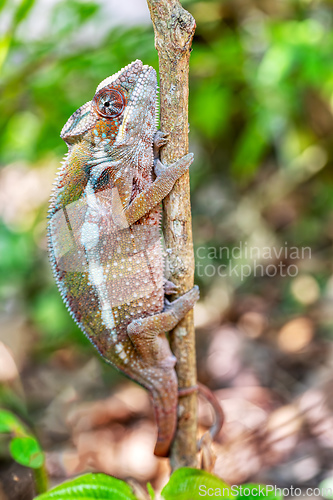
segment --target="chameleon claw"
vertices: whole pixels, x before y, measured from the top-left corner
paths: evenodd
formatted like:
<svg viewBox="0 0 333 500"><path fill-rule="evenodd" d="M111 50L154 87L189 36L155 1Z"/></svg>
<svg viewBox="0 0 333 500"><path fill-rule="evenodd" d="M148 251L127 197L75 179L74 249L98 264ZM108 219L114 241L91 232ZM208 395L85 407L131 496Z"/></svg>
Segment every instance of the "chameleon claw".
<svg viewBox="0 0 333 500"><path fill-rule="evenodd" d="M162 147L166 145L169 139L169 134L164 132L160 130L158 130L155 134L153 141L153 144L154 148L160 149Z"/></svg>
<svg viewBox="0 0 333 500"><path fill-rule="evenodd" d="M168 177L174 177L174 180L176 180L180 177L186 172L193 161L194 157L193 153L189 153L178 160L171 165L170 166L166 166L157 158L154 159L154 172L157 177L161 177L164 175Z"/></svg>
<svg viewBox="0 0 333 500"><path fill-rule="evenodd" d="M160 149L166 145L169 139L169 134L165 133L160 130L158 130L155 134L153 140L153 151L155 161L159 156Z"/></svg>
<svg viewBox="0 0 333 500"><path fill-rule="evenodd" d="M164 281L164 289L165 295L172 295L178 292L179 288L177 285L170 281L166 279Z"/></svg>
<svg viewBox="0 0 333 500"><path fill-rule="evenodd" d="M172 305L172 303L165 297L164 299L165 309L169 309Z"/></svg>
<svg viewBox="0 0 333 500"><path fill-rule="evenodd" d="M154 161L154 172L157 178L158 177L159 177L168 169L157 157Z"/></svg>

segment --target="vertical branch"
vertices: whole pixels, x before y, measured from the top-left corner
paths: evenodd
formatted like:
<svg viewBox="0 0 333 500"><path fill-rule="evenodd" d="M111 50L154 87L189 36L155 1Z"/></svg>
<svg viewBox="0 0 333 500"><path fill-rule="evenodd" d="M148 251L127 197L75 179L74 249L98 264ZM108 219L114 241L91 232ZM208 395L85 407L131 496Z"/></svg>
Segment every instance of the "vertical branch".
<svg viewBox="0 0 333 500"><path fill-rule="evenodd" d="M169 142L162 152L162 161L168 165L188 152L188 80L190 51L195 28L195 21L191 14L184 10L178 0L147 0L155 32L155 44L159 57L161 116L161 130L169 135ZM179 288L179 295L191 289L194 281L194 260L192 236L189 174L185 175L177 181L172 191L164 201L164 234L168 256L168 267L171 273L171 279ZM196 392L180 398L178 409L178 426L171 452L171 464L173 469L183 466L196 466L197 412L197 403ZM195 337L192 310L170 334L171 348L177 359L176 368L180 389L196 386L196 370Z"/></svg>

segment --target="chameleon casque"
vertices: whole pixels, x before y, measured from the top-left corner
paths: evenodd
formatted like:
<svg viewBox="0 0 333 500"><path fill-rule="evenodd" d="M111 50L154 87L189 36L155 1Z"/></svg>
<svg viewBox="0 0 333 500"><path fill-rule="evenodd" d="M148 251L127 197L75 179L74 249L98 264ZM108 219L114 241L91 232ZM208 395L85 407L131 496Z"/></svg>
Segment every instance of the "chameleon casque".
<svg viewBox="0 0 333 500"><path fill-rule="evenodd" d="M165 134L156 131L157 95L157 81L155 69L137 60L100 83L93 99L82 106L70 117L61 132L61 138L68 144L68 152L60 168L51 198L48 227L50 258L56 280L63 299L71 315L105 360L147 389L152 397L158 428L158 436L154 454L166 457L175 432L178 392L175 362L165 333L173 328L193 306L199 296L197 286L171 303L164 296L177 291L172 283L164 279L164 263L160 233L161 201L171 190L176 180L186 172L193 160L193 154L188 154L169 167L165 167L158 158L159 148L167 143Z"/></svg>

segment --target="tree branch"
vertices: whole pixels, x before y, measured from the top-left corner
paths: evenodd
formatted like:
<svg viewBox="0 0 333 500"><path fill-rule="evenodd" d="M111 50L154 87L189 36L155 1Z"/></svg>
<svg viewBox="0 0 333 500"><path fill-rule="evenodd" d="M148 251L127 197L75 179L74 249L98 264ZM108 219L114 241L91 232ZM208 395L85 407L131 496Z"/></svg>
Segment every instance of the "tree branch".
<svg viewBox="0 0 333 500"><path fill-rule="evenodd" d="M162 161L168 164L188 153L188 83L189 61L192 40L195 30L195 21L191 14L184 10L178 0L147 0L155 32L155 45L159 55L160 92L161 106L161 130L169 134L169 142L162 152ZM175 185L172 191L164 201L164 234L168 256L167 266L171 274L171 279L179 288L179 295L191 289L194 281L194 260L192 236L189 175L185 174ZM196 392L180 398L178 408L178 426L171 452L171 464L173 469L183 466L197 466L197 401ZM195 337L192 310L170 334L171 348L177 359L176 368L180 389L196 386L196 370Z"/></svg>

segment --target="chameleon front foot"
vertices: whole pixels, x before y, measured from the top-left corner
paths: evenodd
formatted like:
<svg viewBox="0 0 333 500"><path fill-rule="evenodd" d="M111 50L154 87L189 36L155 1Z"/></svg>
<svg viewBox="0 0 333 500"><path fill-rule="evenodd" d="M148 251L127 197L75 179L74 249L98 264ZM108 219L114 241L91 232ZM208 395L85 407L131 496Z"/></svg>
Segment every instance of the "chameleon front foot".
<svg viewBox="0 0 333 500"><path fill-rule="evenodd" d="M169 134L165 133L160 130L158 130L155 134L153 140L153 147L154 157L155 159L159 157L159 155L160 149L166 145L169 139Z"/></svg>
<svg viewBox="0 0 333 500"><path fill-rule="evenodd" d="M124 212L128 226L132 225L160 203L171 190L174 184L189 168L193 161L194 156L191 152L178 160L168 167L162 164L158 158L154 160L154 172L157 177L154 182L150 185L138 195L134 199Z"/></svg>
<svg viewBox="0 0 333 500"><path fill-rule="evenodd" d="M171 165L169 166L164 165L157 157L154 161L154 172L157 178L161 179L165 177L165 183L172 181L172 187L174 182L180 178L188 169L191 164L192 164L194 157L193 153L189 153Z"/></svg>

